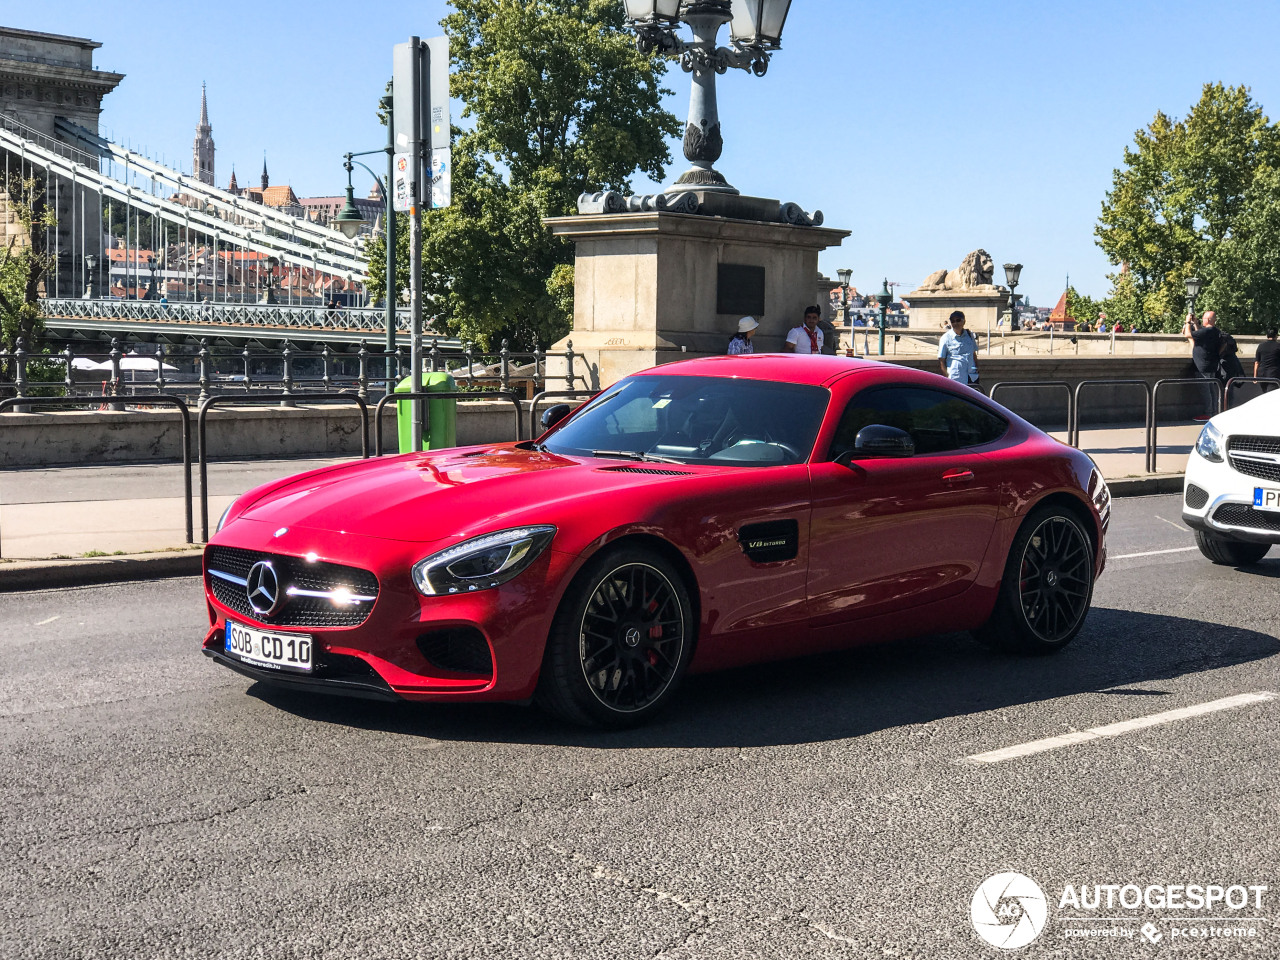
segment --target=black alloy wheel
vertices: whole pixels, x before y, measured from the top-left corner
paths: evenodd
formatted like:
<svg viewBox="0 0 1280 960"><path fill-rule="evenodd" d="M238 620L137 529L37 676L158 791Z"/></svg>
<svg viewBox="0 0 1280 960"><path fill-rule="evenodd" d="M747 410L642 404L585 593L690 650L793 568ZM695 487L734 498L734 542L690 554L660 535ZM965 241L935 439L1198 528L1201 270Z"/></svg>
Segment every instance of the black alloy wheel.
<svg viewBox="0 0 1280 960"><path fill-rule="evenodd" d="M1094 552L1089 536L1073 513L1063 507L1051 506L1033 512L1024 523L1012 545L995 610L987 623L976 632L979 639L995 647L1013 652L1048 653L1062 648L1079 632L1091 604L1094 577Z"/></svg>
<svg viewBox="0 0 1280 960"><path fill-rule="evenodd" d="M682 579L663 558L647 550L623 547L588 565L567 591L550 638L536 697L540 705L567 720L588 725L628 726L644 721L667 701L684 674L692 651L693 626L690 601Z"/></svg>

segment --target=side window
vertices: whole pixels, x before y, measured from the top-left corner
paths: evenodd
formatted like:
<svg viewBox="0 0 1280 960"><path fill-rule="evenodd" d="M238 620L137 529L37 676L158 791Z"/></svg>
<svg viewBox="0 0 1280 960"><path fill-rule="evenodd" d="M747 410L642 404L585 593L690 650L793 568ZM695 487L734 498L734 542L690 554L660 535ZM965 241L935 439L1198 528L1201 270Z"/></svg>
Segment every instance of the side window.
<svg viewBox="0 0 1280 960"><path fill-rule="evenodd" d="M832 459L847 451L852 451L858 432L868 424L881 424L902 429L912 436L918 454L931 454L989 443L1001 437L1007 429L1006 421L976 404L946 392L920 387L903 385L877 387L866 390L851 399L837 428L830 455Z"/></svg>

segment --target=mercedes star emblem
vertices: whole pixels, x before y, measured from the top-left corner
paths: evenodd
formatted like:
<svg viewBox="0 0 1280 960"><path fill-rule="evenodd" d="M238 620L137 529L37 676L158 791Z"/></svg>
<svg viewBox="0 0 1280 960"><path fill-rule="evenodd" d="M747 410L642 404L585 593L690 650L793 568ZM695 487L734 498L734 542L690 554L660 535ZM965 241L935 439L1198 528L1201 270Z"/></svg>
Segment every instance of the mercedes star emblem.
<svg viewBox="0 0 1280 960"><path fill-rule="evenodd" d="M250 605L255 612L264 617L270 616L278 607L281 594L277 573L269 561L259 561L252 566L246 580L246 594Z"/></svg>

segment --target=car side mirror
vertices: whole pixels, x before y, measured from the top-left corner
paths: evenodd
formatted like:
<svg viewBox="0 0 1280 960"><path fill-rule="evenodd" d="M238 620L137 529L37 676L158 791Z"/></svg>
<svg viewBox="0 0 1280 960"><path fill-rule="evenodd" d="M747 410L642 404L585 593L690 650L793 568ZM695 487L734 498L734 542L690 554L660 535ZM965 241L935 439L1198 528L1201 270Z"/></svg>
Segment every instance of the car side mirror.
<svg viewBox="0 0 1280 960"><path fill-rule="evenodd" d="M862 428L855 437L854 454L864 457L912 457L915 453L915 444L911 436L905 431L895 427L878 424L872 424Z"/></svg>
<svg viewBox="0 0 1280 960"><path fill-rule="evenodd" d="M566 403L557 403L546 409L541 416L541 425L544 431L548 430L557 424L568 416L572 409L570 405Z"/></svg>

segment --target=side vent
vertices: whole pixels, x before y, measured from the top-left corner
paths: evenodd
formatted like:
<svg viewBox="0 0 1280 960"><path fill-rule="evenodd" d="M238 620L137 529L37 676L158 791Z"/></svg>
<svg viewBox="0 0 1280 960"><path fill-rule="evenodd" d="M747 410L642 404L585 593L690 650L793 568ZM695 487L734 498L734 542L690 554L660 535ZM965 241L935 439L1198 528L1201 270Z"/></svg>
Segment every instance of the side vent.
<svg viewBox="0 0 1280 960"><path fill-rule="evenodd" d="M760 563L771 563L795 559L798 552L798 523L794 518L746 525L739 530L738 539L743 550L750 560Z"/></svg>

